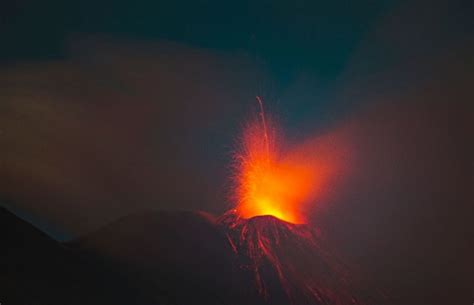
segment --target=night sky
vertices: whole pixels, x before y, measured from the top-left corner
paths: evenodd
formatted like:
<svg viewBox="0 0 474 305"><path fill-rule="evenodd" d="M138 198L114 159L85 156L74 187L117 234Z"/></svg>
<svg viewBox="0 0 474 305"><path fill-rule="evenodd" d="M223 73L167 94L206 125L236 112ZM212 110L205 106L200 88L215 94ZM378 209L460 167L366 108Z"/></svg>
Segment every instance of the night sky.
<svg viewBox="0 0 474 305"><path fill-rule="evenodd" d="M244 122L256 111L255 95L265 98L267 110L277 118L288 138L295 141L339 130L354 144L354 171L344 181L319 214L313 216L352 260L373 271L384 269L378 276L381 283L409 275L410 281L399 280L400 290L410 283L427 279L429 289L473 290L474 256L472 138L474 115L471 109L473 72L473 5L471 1L258 1L212 1L166 2L154 1L14 1L0 5L0 197L3 205L61 241L88 232L123 215L143 209L202 210L220 214L233 205L228 199L232 153Z"/></svg>

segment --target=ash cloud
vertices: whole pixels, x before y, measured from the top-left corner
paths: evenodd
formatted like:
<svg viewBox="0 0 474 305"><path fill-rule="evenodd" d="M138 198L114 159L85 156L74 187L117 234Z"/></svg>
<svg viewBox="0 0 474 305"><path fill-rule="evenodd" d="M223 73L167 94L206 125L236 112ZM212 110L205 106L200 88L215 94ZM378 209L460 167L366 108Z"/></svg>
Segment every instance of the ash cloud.
<svg viewBox="0 0 474 305"><path fill-rule="evenodd" d="M467 28L467 14L461 2L445 3L407 2L389 14L359 47L340 79L341 84L335 99L353 107L341 124L344 134L353 146L354 170L328 204L328 209L318 217L345 248L344 252L362 265L382 287L390 287L389 296L392 302L407 304L443 304L455 302L467 302L472 299L474 267L470 258L474 253L471 216L474 212L472 187L473 183L473 151L472 135L474 113L472 109L473 96L471 82L474 77L472 31Z"/></svg>
<svg viewBox="0 0 474 305"><path fill-rule="evenodd" d="M103 38L74 41L67 59L61 60L12 64L0 70L1 101L0 112L1 149L0 194L11 202L11 208L26 212L38 220L43 220L75 234L89 230L120 216L140 209L180 209L220 211L225 209L224 179L218 179L228 174L225 164L233 140L230 136L238 128L243 112L238 106L244 101L254 101L257 72L246 56L236 56L168 43L146 43L138 41L123 41Z"/></svg>

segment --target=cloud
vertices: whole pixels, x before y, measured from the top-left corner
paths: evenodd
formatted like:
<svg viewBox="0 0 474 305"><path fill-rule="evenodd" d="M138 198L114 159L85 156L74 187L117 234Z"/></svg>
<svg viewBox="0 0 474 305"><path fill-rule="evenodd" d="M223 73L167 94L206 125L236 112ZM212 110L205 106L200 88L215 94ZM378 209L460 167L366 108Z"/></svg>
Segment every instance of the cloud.
<svg viewBox="0 0 474 305"><path fill-rule="evenodd" d="M234 56L167 43L150 43L97 39L76 41L72 46L68 59L45 62L24 62L5 67L0 72L1 102L0 111L0 136L1 148L0 193L19 209L27 211L73 232L88 230L120 215L142 208L173 209L201 209L216 210L225 209L225 201L218 207L216 201L225 199L222 179L223 155L230 153L231 140L227 132L239 126L237 122L243 113L236 105L253 102L259 72L252 68L251 63L245 56ZM229 146L225 146L224 136L229 139ZM208 171L218 172L215 178Z"/></svg>
<svg viewBox="0 0 474 305"><path fill-rule="evenodd" d="M405 304L419 303L442 304L471 298L474 269L471 258L474 253L472 236L465 233L472 230L471 216L474 212L472 201L473 170L471 157L474 152L471 138L474 117L471 104L474 98L470 83L474 76L472 60L473 45L465 28L463 14L456 3L430 6L429 13L424 5L407 2L382 21L360 46L341 78L335 98L351 108L341 121L343 132L352 145L353 170L327 204L328 210L321 213L318 218L344 248L343 252L362 265L379 286L390 288L389 297ZM442 295L448 290L449 296Z"/></svg>

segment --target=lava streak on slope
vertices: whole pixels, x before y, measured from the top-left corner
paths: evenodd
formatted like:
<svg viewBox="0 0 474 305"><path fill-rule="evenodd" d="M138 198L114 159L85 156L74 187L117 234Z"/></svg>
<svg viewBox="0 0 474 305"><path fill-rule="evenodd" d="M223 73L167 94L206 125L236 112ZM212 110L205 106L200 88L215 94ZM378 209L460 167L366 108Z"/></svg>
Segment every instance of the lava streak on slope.
<svg viewBox="0 0 474 305"><path fill-rule="evenodd" d="M242 218L233 211L229 211L220 218L219 223L223 228L240 267L254 274L257 292L264 298L268 304L332 304L337 305L360 304L358 300L353 296L352 285L347 269L333 254L326 251L322 246L322 241L319 230L305 224L294 224L280 220L272 216L258 216L248 219Z"/></svg>

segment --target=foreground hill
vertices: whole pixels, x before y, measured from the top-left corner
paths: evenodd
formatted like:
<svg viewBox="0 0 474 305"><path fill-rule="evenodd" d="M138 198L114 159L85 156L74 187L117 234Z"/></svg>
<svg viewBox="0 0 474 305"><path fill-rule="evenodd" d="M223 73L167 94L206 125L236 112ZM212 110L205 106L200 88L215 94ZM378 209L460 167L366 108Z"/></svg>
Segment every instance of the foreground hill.
<svg viewBox="0 0 474 305"><path fill-rule="evenodd" d="M129 305L164 304L248 305L257 304L283 305L290 304L354 304L359 302L353 298L347 282L346 274L341 273L341 267L321 247L316 232L308 226L287 223L270 216L262 216L249 219L242 219L231 213L217 219L210 215L200 212L162 212L150 211L124 217L78 239L64 243L59 243L6 210L0 209L0 227L5 251L2 255L0 277L0 294L3 304L36 305L93 304L125 304Z"/></svg>

